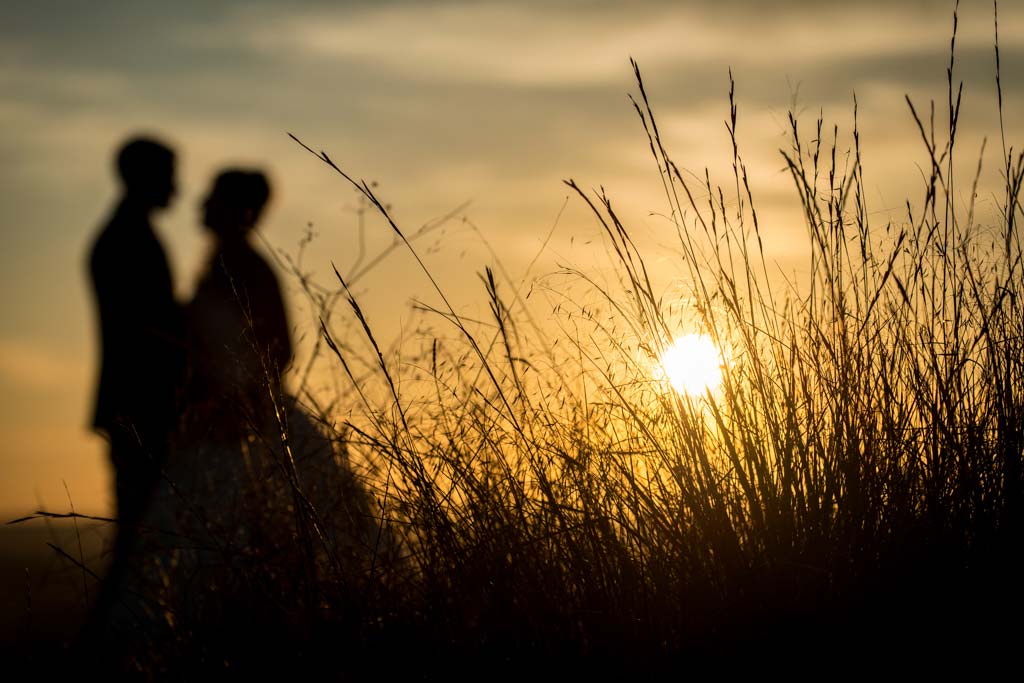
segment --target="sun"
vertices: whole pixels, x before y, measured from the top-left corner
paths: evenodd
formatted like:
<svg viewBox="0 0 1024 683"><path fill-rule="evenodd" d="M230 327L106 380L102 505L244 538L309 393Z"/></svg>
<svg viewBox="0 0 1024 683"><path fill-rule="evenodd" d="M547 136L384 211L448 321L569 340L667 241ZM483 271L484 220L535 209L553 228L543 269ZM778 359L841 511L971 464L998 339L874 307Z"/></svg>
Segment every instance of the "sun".
<svg viewBox="0 0 1024 683"><path fill-rule="evenodd" d="M678 337L663 353L659 362L665 378L678 393L694 396L700 396L718 387L722 379L722 356L710 338L702 334L689 334Z"/></svg>

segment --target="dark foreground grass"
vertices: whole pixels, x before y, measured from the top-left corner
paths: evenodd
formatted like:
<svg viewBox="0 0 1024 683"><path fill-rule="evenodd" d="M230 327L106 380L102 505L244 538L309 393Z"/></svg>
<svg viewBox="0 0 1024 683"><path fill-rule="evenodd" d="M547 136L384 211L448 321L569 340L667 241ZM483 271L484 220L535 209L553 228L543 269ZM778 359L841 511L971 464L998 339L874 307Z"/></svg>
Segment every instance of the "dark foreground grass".
<svg viewBox="0 0 1024 683"><path fill-rule="evenodd" d="M426 267L441 317L458 333L438 339L411 364L382 351L346 283L330 291L302 282L322 313L320 347L351 382L343 400L360 402L359 416L338 425L329 406L319 408L347 477L332 499L291 438L283 404L276 432L261 434L271 461L260 483L261 507L245 523L274 529L237 544L221 536L202 584L148 604L163 630L128 653L110 650L117 665L168 673L210 669L264 671L273 666L435 677L592 674L745 669L838 673L889 657L922 662L1010 660L1020 641L1024 335L1020 189L1024 180L1024 157L1000 137L999 163L1006 183L994 221L974 210L976 177L956 177L960 87L951 55L948 98L938 124L907 99L929 160L919 196L908 198L903 216L875 225L866 205L858 129L845 138L818 119L809 133L791 116L790 146L781 153L810 232L809 277L803 284L773 280L761 251L762 230L736 138L738 112L730 95L733 175L726 187L690 180L665 149L638 67L636 110L660 173L688 287L685 312L656 293L639 250L608 196L567 185L594 212L619 267L616 289L579 271L565 271L589 296L561 301L553 317L568 333L556 337L526 307L520 285L487 269L482 279L493 319L468 322L452 307ZM675 393L651 371L661 351L684 326L711 335L725 356L723 386L699 397ZM362 194L421 265L413 235L406 235L368 184L356 182L325 154L312 152ZM337 302L346 303L355 333L339 333ZM182 608L199 593L209 596L200 608Z"/></svg>

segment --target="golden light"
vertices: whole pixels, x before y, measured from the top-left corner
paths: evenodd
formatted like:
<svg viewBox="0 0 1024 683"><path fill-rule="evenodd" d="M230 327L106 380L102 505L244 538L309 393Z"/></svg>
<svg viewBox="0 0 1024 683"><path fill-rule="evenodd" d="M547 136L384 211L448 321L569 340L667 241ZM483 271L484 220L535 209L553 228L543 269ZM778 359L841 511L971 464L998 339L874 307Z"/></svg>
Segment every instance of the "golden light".
<svg viewBox="0 0 1024 683"><path fill-rule="evenodd" d="M662 354L660 362L664 376L678 393L697 397L717 388L722 379L722 356L710 338L702 334L688 334L678 337Z"/></svg>

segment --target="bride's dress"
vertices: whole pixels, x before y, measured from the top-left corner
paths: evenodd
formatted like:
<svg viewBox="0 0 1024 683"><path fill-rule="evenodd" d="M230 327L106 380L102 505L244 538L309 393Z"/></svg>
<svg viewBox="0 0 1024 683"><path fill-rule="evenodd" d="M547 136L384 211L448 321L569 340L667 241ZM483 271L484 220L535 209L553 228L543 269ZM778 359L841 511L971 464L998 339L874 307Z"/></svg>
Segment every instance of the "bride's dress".
<svg viewBox="0 0 1024 683"><path fill-rule="evenodd" d="M130 613L144 612L149 625L174 631L177 625L215 618L225 604L261 598L272 604L274 591L283 599L302 582L357 582L388 563L385 556L395 550L380 521L380 508L347 462L345 447L283 390L279 371L290 362L291 350L284 307L274 274L258 254L244 244L216 254L188 309L193 362L185 418L148 516L124 603Z"/></svg>

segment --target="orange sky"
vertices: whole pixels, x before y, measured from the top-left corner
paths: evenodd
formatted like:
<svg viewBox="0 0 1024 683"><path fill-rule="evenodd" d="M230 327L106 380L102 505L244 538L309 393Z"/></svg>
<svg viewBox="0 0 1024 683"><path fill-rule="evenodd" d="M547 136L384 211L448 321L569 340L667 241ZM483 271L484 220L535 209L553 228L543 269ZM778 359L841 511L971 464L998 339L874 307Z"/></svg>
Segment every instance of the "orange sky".
<svg viewBox="0 0 1024 683"><path fill-rule="evenodd" d="M673 274L671 236L654 213L665 210L654 166L626 93L635 91L628 58L639 60L668 146L681 167L726 179L731 158L724 126L730 65L737 81L741 141L750 170L769 252L785 272L799 274L804 233L780 158L787 111L795 102L808 130L819 109L848 132L853 92L858 96L869 200L880 221L916 195L923 152L902 96L944 101L952 2L905 2L751 2L596 2L297 3L103 2L6 2L0 10L0 217L6 245L0 253L3 305L0 333L0 512L21 513L41 503L55 510L66 507L65 480L80 511L104 513L110 500L103 444L86 429L96 367L95 325L84 267L85 251L116 196L110 156L127 134L152 130L178 149L180 197L157 221L184 300L202 265L205 239L198 229L197 206L214 172L227 163L257 163L270 171L277 193L262 230L271 245L293 253L309 222L318 234L307 264L326 282L332 260L343 272L356 259L356 194L286 136L292 131L360 178L375 179L402 226L412 229L461 205L515 276L523 272L567 199L564 177L607 189L669 282ZM960 154L973 167L983 135L990 135L989 162L998 155L990 3L964 2L961 11L957 75L966 81ZM425 257L447 291L469 312L486 308L476 274L494 260L469 224L455 219L437 244L424 242ZM407 255L396 252L361 282L357 292L380 336L392 339L409 319L409 302L427 291ZM999 9L1008 140L1021 143L1024 70L1024 7L1007 2ZM535 274L551 271L560 263L599 268L598 231L579 201L570 200ZM370 253L391 241L382 225L368 223ZM313 327L297 295L292 301L298 337ZM994 162L983 179L981 207L992 206L984 188L999 184Z"/></svg>

